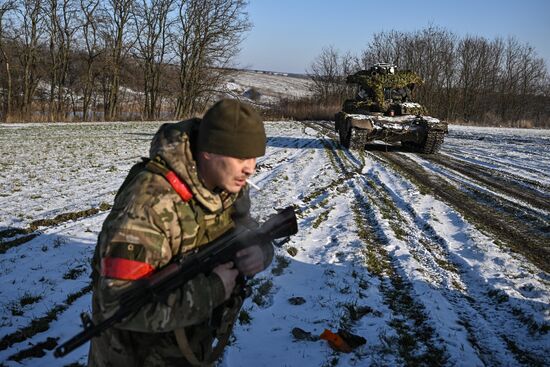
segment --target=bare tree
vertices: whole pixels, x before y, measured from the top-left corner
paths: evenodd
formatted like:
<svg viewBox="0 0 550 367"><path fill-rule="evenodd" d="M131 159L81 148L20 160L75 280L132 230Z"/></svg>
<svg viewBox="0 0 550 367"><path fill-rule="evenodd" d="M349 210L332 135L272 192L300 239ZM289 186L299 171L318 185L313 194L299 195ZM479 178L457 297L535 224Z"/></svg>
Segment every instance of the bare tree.
<svg viewBox="0 0 550 367"><path fill-rule="evenodd" d="M363 51L361 58L362 68L367 69L375 63L386 62L395 64L401 67L404 62L402 59L407 56L405 48L408 44L406 40L407 36L405 33L393 30L388 32L382 32L374 34L369 44L367 49Z"/></svg>
<svg viewBox="0 0 550 367"><path fill-rule="evenodd" d="M153 119L158 117L160 112L159 102L160 84L164 62L167 55L168 36L171 23L169 16L170 12L173 10L174 0L142 0L140 4L136 6L136 10L133 14L136 31L135 55L143 71L144 113L146 119Z"/></svg>
<svg viewBox="0 0 550 367"><path fill-rule="evenodd" d="M424 85L416 91L416 97L438 116L445 118L481 121L499 116L502 121L513 121L532 115L534 100L540 100L536 95L541 95L549 73L542 59L537 58L533 48L528 45L523 45L511 37L505 42L499 38L492 41L476 36L467 36L461 39L449 31L438 27L431 26L419 31L406 33L397 31L383 32L375 34L362 56L363 67L367 68L378 62L393 62L403 69L411 69L419 73L425 81Z"/></svg>
<svg viewBox="0 0 550 367"><path fill-rule="evenodd" d="M538 57L534 48L526 44L523 49L523 53L522 57L524 61L519 71L520 73L520 93L519 91L520 98L517 111L514 117L516 121L523 119L526 115L530 114L535 97L542 94L544 89L544 86L548 79L548 76L544 60Z"/></svg>
<svg viewBox="0 0 550 367"><path fill-rule="evenodd" d="M50 120L55 120L55 111L60 108L59 103L56 109L54 98L56 93L56 89L60 88L60 69L62 68L60 58L60 54L58 48L62 47L63 40L58 10L59 4L59 0L48 0L46 3L47 8L46 10L50 20L46 23L49 30L49 49L50 63L49 67L50 71L49 113Z"/></svg>
<svg viewBox="0 0 550 367"><path fill-rule="evenodd" d="M46 3L47 7L46 12L49 18L47 23L47 27L49 35L50 77L49 82L50 86L49 101L49 116L50 120L56 120L62 118L67 107L66 102L66 95L69 89L67 84L68 72L72 50L75 33L78 31L79 24L74 0L48 0Z"/></svg>
<svg viewBox="0 0 550 367"><path fill-rule="evenodd" d="M342 100L350 94L350 86L345 83L346 76L355 72L358 68L358 61L349 52L341 56L338 50L331 46L321 50L321 53L312 63L307 73L313 83L312 90L316 97L322 102L327 103L335 100Z"/></svg>
<svg viewBox="0 0 550 367"><path fill-rule="evenodd" d="M521 46L517 40L518 39L508 38L504 52L503 67L501 74L500 88L501 94L501 103L499 103L499 116L504 120L509 119L512 115L514 110L518 108L517 104L519 103L517 96L520 85L520 70L522 67L522 53Z"/></svg>
<svg viewBox="0 0 550 367"><path fill-rule="evenodd" d="M7 1L0 5L0 65L5 63L6 79L6 88L2 94L4 97L2 102L4 114L4 119L6 119L12 114L12 77L10 65L10 58L6 50L5 40L7 37L4 25L6 15L16 9L15 1ZM0 119L3 117L0 114Z"/></svg>
<svg viewBox="0 0 550 367"><path fill-rule="evenodd" d="M247 2L243 0L177 0L177 25L172 36L172 41L179 66L179 88L176 109L176 117L180 118L188 116L195 112L201 111L208 102L212 91L220 84L224 66L227 67L237 53L244 33L249 30L251 26L245 9Z"/></svg>
<svg viewBox="0 0 550 367"><path fill-rule="evenodd" d="M95 92L95 86L96 74L94 70L98 57L103 53L99 43L99 32L102 25L102 19L100 13L100 0L80 0L80 7L82 14L82 22L81 27L84 57L84 67L82 79L82 119L85 121L91 119L90 112L92 97Z"/></svg>
<svg viewBox="0 0 550 367"><path fill-rule="evenodd" d="M38 67L39 46L40 38L43 33L44 20L43 15L42 1L38 0L20 0L18 8L18 18L19 28L17 32L19 36L17 40L22 48L21 52L19 56L22 67L22 99L20 103L20 110L24 118L29 118L32 111L31 106L39 82Z"/></svg>
<svg viewBox="0 0 550 367"><path fill-rule="evenodd" d="M106 93L104 102L105 116L106 120L112 120L117 116L121 71L123 62L132 43L126 38L128 33L128 25L134 4L134 0L108 0L106 12L109 16L108 21L108 29L105 35L107 64L106 77Z"/></svg>
<svg viewBox="0 0 550 367"><path fill-rule="evenodd" d="M412 35L423 48L418 51L419 57L416 57L417 63L414 65L407 66L407 68L418 71L424 80L423 86L419 88L417 97L422 99L425 104L434 107L434 112L439 113L444 109L443 106L448 106L448 102L442 98L450 92L448 89L444 91L444 85L449 88L453 80L454 57L456 38L448 31L438 27L430 26Z"/></svg>
<svg viewBox="0 0 550 367"><path fill-rule="evenodd" d="M461 100L462 102L462 116L465 121L469 121L480 112L477 105L478 97L482 91L484 86L483 82L485 70L484 69L487 64L489 45L485 38L469 36L460 41L457 51L459 63L459 78L457 86L462 92Z"/></svg>
<svg viewBox="0 0 550 367"><path fill-rule="evenodd" d="M440 41L437 47L439 55L440 69L439 79L432 88L438 95L431 106L436 114L440 116L450 116L454 115L456 108L456 90L455 86L456 74L456 64L455 51L457 36L447 31L445 36L441 37Z"/></svg>

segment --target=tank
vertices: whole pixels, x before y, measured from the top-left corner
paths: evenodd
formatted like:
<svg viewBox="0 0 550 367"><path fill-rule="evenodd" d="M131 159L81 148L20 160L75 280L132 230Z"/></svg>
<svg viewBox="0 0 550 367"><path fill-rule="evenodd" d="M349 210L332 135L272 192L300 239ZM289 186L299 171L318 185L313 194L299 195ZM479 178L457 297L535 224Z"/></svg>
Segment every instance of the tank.
<svg viewBox="0 0 550 367"><path fill-rule="evenodd" d="M358 85L356 98L345 100L342 110L335 115L335 128L339 136L340 144L346 148L352 148L363 149L368 142L376 140L391 144L400 144L408 150L421 153L433 154L438 151L444 140L444 135L448 133L448 124L436 118L429 116L425 107L412 100L414 89L424 83L419 75L409 70L398 70L397 66L387 63L379 63L366 70L362 70L346 78L346 83Z"/></svg>

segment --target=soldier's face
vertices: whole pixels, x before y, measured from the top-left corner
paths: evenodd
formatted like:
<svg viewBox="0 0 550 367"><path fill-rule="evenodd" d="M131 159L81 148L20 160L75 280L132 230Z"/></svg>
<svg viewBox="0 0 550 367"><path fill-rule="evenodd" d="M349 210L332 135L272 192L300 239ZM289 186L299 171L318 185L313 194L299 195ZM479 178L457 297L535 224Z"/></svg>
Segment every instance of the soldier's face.
<svg viewBox="0 0 550 367"><path fill-rule="evenodd" d="M238 193L246 184L246 179L253 174L256 166L256 158L250 158L244 159L203 152L203 166L201 170L202 178L208 189L220 188L232 193Z"/></svg>

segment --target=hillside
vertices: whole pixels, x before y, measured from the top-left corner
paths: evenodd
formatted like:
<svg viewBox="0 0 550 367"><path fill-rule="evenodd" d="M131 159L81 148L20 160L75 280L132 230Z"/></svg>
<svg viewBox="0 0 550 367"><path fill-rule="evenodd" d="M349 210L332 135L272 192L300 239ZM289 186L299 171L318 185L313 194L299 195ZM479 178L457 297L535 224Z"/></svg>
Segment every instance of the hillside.
<svg viewBox="0 0 550 367"><path fill-rule="evenodd" d="M283 73L260 71L238 70L227 78L227 82L225 86L229 96L234 97L244 98L254 103L259 103L264 104L275 103L282 98L300 98L312 95L311 88L311 81L304 76L295 76Z"/></svg>

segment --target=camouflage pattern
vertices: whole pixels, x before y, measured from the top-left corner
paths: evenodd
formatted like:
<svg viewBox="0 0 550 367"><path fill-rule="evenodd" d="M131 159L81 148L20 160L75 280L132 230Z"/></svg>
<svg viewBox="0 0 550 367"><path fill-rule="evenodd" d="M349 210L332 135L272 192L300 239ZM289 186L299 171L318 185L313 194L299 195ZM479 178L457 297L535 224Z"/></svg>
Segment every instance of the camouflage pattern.
<svg viewBox="0 0 550 367"><path fill-rule="evenodd" d="M412 89L423 84L422 78L417 74L409 70L397 70L392 73L375 72L374 68L367 70L362 70L346 78L347 84L355 84L359 85L366 95L355 100L346 101L350 106L344 111L350 113L358 113L361 108L357 106L358 102L365 104L363 109L367 111L378 112L386 112L390 107L391 100L402 102L409 101ZM393 92L389 95L385 95L385 90L389 90Z"/></svg>
<svg viewBox="0 0 550 367"><path fill-rule="evenodd" d="M116 311L120 294L133 282L101 276L102 259L109 257L126 259L148 264L157 269L167 264L175 256L190 251L207 243L218 237L233 226L234 204L236 200L249 199L244 189L240 194L214 193L207 189L199 178L196 163L192 154L193 140L200 120L194 119L174 124L163 124L151 142L150 157L161 161L178 175L190 188L194 196L190 201L184 202L163 176L143 169L134 171L125 182L117 195L111 212L103 224L93 262L93 318L96 322L110 316ZM211 322L214 313L222 312L225 291L221 279L215 274L206 275L200 274L161 302L150 303L134 315L115 327L92 339L88 366L190 366L179 349L173 331L184 328L189 339L191 348L200 360L210 352L217 325ZM266 265L271 263L273 248L266 250ZM248 215L249 205L244 204L244 216ZM233 312L238 312L240 304L236 308Z"/></svg>

